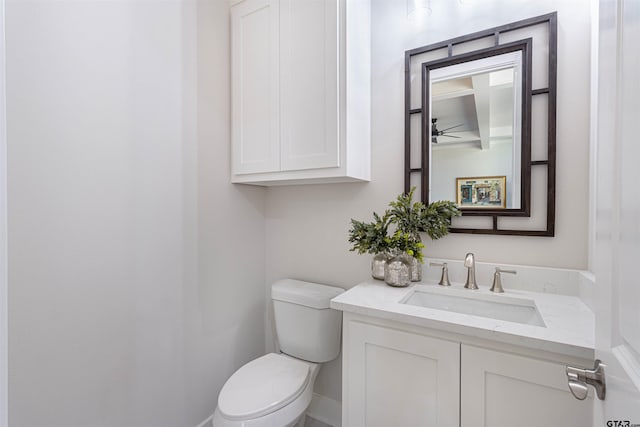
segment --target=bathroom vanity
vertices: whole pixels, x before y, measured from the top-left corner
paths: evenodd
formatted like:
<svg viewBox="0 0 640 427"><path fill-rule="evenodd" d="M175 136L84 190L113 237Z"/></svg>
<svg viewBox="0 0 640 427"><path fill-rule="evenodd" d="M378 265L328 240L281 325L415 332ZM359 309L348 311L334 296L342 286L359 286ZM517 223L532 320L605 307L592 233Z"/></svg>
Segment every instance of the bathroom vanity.
<svg viewBox="0 0 640 427"><path fill-rule="evenodd" d="M465 289L459 283L447 288L431 283L422 283L403 288L392 288L379 281L372 280L357 285L331 301L331 307L343 311L343 426L461 426L465 427L490 426L592 426L593 391L583 402L575 399L569 391L565 370L567 365L589 366L594 363L594 318L590 309L576 296L508 289L504 294L493 294L486 286L474 291Z"/></svg>

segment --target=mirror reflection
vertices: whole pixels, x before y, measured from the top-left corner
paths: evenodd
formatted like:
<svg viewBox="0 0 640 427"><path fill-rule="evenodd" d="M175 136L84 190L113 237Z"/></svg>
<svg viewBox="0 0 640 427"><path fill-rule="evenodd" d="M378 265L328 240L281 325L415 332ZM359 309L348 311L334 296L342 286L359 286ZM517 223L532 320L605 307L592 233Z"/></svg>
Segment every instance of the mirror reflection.
<svg viewBox="0 0 640 427"><path fill-rule="evenodd" d="M464 209L517 209L521 207L521 157L522 51L518 51L496 56L434 69L429 72L430 115L428 132L431 136L430 153L430 200L451 200Z"/></svg>

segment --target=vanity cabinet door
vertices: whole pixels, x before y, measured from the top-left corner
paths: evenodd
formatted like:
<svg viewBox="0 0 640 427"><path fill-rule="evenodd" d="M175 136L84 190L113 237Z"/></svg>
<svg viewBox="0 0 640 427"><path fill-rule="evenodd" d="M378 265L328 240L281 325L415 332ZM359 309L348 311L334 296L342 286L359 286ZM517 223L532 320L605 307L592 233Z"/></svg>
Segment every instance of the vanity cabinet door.
<svg viewBox="0 0 640 427"><path fill-rule="evenodd" d="M593 404L591 394L585 401L579 401L572 396L568 388L565 365L462 344L461 355L461 427L512 427L571 426L580 427L592 425L592 412Z"/></svg>
<svg viewBox="0 0 640 427"><path fill-rule="evenodd" d="M388 427L459 426L460 344L458 343L356 321L346 321L343 353L343 427Z"/></svg>

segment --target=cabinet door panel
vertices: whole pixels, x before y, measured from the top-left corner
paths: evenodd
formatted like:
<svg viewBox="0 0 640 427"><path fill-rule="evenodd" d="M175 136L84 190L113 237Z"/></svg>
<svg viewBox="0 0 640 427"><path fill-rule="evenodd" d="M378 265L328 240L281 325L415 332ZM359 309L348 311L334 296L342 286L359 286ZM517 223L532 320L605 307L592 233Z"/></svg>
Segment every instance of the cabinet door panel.
<svg viewBox="0 0 640 427"><path fill-rule="evenodd" d="M231 8L232 52L232 165L234 174L242 174L279 171L280 167L279 102L279 67L278 2L274 0L247 0Z"/></svg>
<svg viewBox="0 0 640 427"><path fill-rule="evenodd" d="M463 344L461 354L461 427L468 427L518 427L590 426L592 418L592 396L583 401L578 401L569 393L564 365L506 353L493 351Z"/></svg>
<svg viewBox="0 0 640 427"><path fill-rule="evenodd" d="M350 322L345 352L346 367L344 371L346 382L344 403L346 412L346 426L388 427L459 426L459 343L433 338L402 331L356 322Z"/></svg>
<svg viewBox="0 0 640 427"><path fill-rule="evenodd" d="M339 167L338 102L338 0L281 0L280 5L281 44L280 59L282 108L281 161L282 170L295 170L334 167Z"/></svg>

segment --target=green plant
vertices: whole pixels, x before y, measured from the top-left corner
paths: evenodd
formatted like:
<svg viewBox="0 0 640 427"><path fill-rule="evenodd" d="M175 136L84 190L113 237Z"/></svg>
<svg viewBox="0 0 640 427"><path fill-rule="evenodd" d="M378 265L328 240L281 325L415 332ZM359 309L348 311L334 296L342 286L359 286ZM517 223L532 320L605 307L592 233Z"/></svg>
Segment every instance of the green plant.
<svg viewBox="0 0 640 427"><path fill-rule="evenodd" d="M426 232L433 241L443 237L449 233L449 228L451 224L451 218L462 214L452 201L435 201L428 205L423 214L422 225L422 231Z"/></svg>
<svg viewBox="0 0 640 427"><path fill-rule="evenodd" d="M350 251L356 251L360 254L368 253L375 254L387 251L391 249L391 239L388 234L388 230L390 223L390 216L387 210L382 217L373 211L374 222L367 223L351 219L351 228L349 232L349 242L353 244Z"/></svg>
<svg viewBox="0 0 640 427"><path fill-rule="evenodd" d="M421 202L413 202L413 195L416 187L412 187L409 193L399 195L396 200L389 203L390 207L391 221L396 224L399 229L414 236L419 239L419 232L426 232L432 240L436 240L448 234L451 218L455 216L459 216L460 212L452 201L437 201L426 206Z"/></svg>
<svg viewBox="0 0 640 427"><path fill-rule="evenodd" d="M417 236L424 226L423 222L423 218L426 207L422 202L413 202L412 200L415 189L413 186L408 194L401 194L397 196L396 200L389 203L392 222L396 224L398 228L404 232Z"/></svg>
<svg viewBox="0 0 640 427"><path fill-rule="evenodd" d="M421 263L425 262L424 261L422 250L425 246L421 241L410 234L397 229L391 239L391 246L398 251L406 253L406 254L415 258Z"/></svg>
<svg viewBox="0 0 640 427"><path fill-rule="evenodd" d="M451 218L461 214L453 202L447 201L437 201L426 206L421 202L413 202L412 198L415 191L415 186L406 194L400 194L395 200L389 203L390 209L385 211L384 215L380 216L373 212L374 222L368 223L351 219L351 227L349 231L349 242L353 244L349 251L356 251L360 254L368 253L373 254L390 251L397 251L404 252L423 263L423 257L422 250L424 246L421 241L420 232L425 232L431 239L436 240L448 234ZM395 227L395 231L389 236L391 226Z"/></svg>

